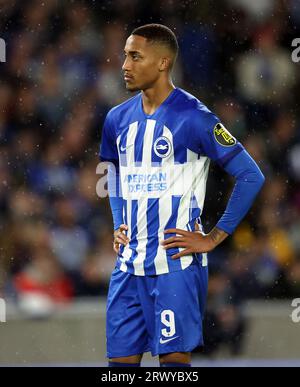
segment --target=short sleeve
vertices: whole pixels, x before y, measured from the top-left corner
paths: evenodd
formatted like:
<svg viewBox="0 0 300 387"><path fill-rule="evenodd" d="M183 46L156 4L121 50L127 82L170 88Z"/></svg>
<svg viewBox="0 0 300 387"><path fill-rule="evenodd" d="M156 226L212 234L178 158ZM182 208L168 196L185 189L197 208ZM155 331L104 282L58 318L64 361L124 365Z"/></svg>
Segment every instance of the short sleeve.
<svg viewBox="0 0 300 387"><path fill-rule="evenodd" d="M206 109L197 110L193 115L193 117L190 121L190 141L189 148L195 152L205 155L222 166L223 166L237 154L244 149L242 145L230 133L220 121L218 117L205 108Z"/></svg>
<svg viewBox="0 0 300 387"><path fill-rule="evenodd" d="M118 156L118 151L116 141L116 134L115 129L112 123L112 120L110 112L107 115L103 125L101 141L100 148L99 156L101 161L107 161L114 162L118 161L119 157Z"/></svg>

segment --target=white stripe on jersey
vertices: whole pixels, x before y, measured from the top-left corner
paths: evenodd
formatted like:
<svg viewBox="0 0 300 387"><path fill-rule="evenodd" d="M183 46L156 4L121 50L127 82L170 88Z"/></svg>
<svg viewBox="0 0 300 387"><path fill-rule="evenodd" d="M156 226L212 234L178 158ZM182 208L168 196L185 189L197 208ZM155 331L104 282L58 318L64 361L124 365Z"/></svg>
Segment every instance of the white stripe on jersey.
<svg viewBox="0 0 300 387"><path fill-rule="evenodd" d="M124 271L125 273L127 270L127 268L126 261L129 261L132 255L133 251L129 248L129 244L127 244L124 248L122 255L122 258L120 258L121 263L120 270ZM131 201L127 201L127 213L128 225L127 223L128 228L127 235L130 240L131 238L131 221L132 205ZM125 215L123 212L123 219L125 219ZM123 207L123 211L124 213L124 209Z"/></svg>
<svg viewBox="0 0 300 387"><path fill-rule="evenodd" d="M202 267L204 267L208 266L208 262L207 253L202 253Z"/></svg>
<svg viewBox="0 0 300 387"><path fill-rule="evenodd" d="M147 232L147 217L148 197L143 197L138 200L137 225L137 231L139 238L138 243L136 248L137 256L133 261L134 271L134 275L145 275L144 268L144 262L146 258ZM147 166L151 165L152 148L154 132L156 121L148 119L146 125L143 145L142 164L143 165ZM132 149L129 148L131 152L135 151L133 146Z"/></svg>
<svg viewBox="0 0 300 387"><path fill-rule="evenodd" d="M204 203L206 188L206 184L208 176L210 161L207 157L203 157L201 156L199 160L194 164L194 167L196 172L194 172L195 179L194 180L194 188L195 196L197 199L198 205L201 210L202 211Z"/></svg>
<svg viewBox="0 0 300 387"><path fill-rule="evenodd" d="M126 154L127 166L132 165L132 166L135 165L135 160L134 153L135 149L134 145L137 134L138 128L138 122L133 122L135 123L130 124L129 129L127 134L126 145Z"/></svg>

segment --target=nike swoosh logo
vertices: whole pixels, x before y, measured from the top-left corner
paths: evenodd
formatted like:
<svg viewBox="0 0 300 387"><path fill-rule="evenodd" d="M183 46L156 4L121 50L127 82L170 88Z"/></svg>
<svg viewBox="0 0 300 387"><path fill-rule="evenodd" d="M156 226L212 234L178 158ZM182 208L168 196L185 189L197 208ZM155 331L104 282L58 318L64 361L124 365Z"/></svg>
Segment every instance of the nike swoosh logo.
<svg viewBox="0 0 300 387"><path fill-rule="evenodd" d="M135 144L131 144L125 147L121 146L120 148L123 153L126 149L127 149L133 146Z"/></svg>
<svg viewBox="0 0 300 387"><path fill-rule="evenodd" d="M165 339L160 338L160 344L164 344L173 340L179 337L180 336L177 336L169 339L163 340Z"/></svg>

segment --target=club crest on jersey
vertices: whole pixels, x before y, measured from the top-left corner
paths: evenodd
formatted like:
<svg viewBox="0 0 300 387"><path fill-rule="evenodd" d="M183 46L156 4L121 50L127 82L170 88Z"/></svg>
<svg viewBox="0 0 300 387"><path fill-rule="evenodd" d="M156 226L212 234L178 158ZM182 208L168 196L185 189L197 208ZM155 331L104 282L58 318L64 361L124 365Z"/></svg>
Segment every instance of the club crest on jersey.
<svg viewBox="0 0 300 387"><path fill-rule="evenodd" d="M154 151L157 156L161 158L165 158L169 156L172 150L172 146L171 141L166 137L162 136L158 138L157 138L154 144Z"/></svg>
<svg viewBox="0 0 300 387"><path fill-rule="evenodd" d="M236 144L236 140L221 123L219 123L215 125L214 130L214 135L215 139L220 145L225 146L232 146Z"/></svg>

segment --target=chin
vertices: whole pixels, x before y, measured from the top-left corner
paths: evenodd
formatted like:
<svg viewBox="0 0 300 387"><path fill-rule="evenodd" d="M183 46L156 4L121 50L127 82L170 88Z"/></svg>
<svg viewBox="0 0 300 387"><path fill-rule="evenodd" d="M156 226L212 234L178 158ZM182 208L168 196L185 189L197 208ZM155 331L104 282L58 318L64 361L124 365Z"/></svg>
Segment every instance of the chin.
<svg viewBox="0 0 300 387"><path fill-rule="evenodd" d="M131 85L126 84L126 89L131 92L135 92L141 90L139 87Z"/></svg>

